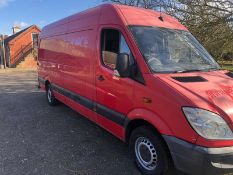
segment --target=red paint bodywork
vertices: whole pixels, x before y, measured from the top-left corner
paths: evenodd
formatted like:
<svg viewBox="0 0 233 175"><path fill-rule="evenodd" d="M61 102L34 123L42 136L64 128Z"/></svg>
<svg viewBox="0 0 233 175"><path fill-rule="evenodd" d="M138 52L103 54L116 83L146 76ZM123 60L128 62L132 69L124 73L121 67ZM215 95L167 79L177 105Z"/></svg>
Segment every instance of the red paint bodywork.
<svg viewBox="0 0 233 175"><path fill-rule="evenodd" d="M138 119L144 120L150 123L162 134L176 137L188 142L207 147L218 147L233 146L233 140L227 141L207 140L199 136L191 127L187 121L181 109L184 106L189 106L202 108L220 114L229 124L232 130L233 112L233 80L225 75L226 71L206 72L176 74L176 76L201 76L208 80L208 82L192 83L180 83L171 78L173 74L152 74L144 60L127 26L132 25L155 26L173 29L188 30L175 19L163 13L164 22L158 19L160 13L148 10L118 5L111 5L107 4L71 16L45 27L42 32L39 53L39 77L84 97L125 115L131 121ZM118 78L114 76L113 71L102 65L100 55L100 33L103 28L111 28L118 29L124 36L136 60L146 84L141 84L129 78ZM125 141L125 134L126 128L117 124L112 121L81 105L58 93L55 93L56 98L79 112L94 122L100 125L119 138ZM152 103L145 103L143 100L144 96L152 99ZM98 81L97 77L102 74L106 81ZM46 88L42 85L42 89Z"/></svg>

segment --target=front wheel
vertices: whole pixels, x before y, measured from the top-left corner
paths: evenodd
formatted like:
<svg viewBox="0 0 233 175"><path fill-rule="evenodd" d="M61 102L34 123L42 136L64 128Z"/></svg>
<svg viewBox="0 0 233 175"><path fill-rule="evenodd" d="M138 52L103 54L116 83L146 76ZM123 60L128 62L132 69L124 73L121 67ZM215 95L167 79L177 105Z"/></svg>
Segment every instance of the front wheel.
<svg viewBox="0 0 233 175"><path fill-rule="evenodd" d="M135 161L136 165L141 172L145 175L167 175L171 173L172 169L172 165L170 157L167 149L166 146L158 135L148 127L143 126L143 127L136 128L132 133L129 141L129 145L130 151Z"/></svg>

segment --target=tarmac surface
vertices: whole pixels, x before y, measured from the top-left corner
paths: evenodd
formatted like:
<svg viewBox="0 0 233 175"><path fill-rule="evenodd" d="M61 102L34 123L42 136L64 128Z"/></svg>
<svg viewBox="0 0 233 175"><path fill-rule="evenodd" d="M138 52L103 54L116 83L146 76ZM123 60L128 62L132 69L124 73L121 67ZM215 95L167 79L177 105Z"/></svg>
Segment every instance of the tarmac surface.
<svg viewBox="0 0 233 175"><path fill-rule="evenodd" d="M46 101L44 92L38 90L37 85L37 74L35 70L12 70L4 71L0 70L0 175L140 175L129 155L128 146L98 126L63 104L51 108Z"/></svg>
<svg viewBox="0 0 233 175"><path fill-rule="evenodd" d="M3 175L93 175L140 175L129 156L127 146L119 140L107 132L68 107L62 104L55 107L51 107L47 105L44 92L39 91L36 86L37 84L37 75L35 70L14 70L2 71L1 69L0 74L0 174Z"/></svg>

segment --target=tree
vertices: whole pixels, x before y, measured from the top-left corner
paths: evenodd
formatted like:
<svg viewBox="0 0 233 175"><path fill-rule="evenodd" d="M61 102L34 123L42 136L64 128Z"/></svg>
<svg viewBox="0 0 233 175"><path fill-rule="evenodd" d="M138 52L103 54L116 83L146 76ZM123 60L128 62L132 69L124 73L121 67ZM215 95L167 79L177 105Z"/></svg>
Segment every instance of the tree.
<svg viewBox="0 0 233 175"><path fill-rule="evenodd" d="M233 5L232 1L222 0L221 1L213 0L183 0L176 3L172 3L166 4L165 8L166 8L167 12L172 15L179 19L182 23L186 25L189 29L203 44L216 59L221 59L221 56L226 52L233 49L233 35L232 23L233 9Z"/></svg>
<svg viewBox="0 0 233 175"><path fill-rule="evenodd" d="M148 9L155 9L160 6L161 2L160 0L102 0L105 2L110 2L126 5L133 6L142 7Z"/></svg>
<svg viewBox="0 0 233 175"><path fill-rule="evenodd" d="M103 0L106 1L133 6L136 6L156 10L160 10L173 16L179 19L190 31L207 49L217 60L221 58L224 53L233 52L233 0Z"/></svg>

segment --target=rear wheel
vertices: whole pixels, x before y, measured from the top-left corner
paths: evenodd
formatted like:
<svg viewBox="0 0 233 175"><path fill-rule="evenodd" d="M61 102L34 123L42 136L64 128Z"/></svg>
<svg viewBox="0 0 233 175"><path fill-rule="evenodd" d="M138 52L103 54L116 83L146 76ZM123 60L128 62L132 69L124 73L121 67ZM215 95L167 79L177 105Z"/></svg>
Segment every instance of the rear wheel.
<svg viewBox="0 0 233 175"><path fill-rule="evenodd" d="M52 88L53 87L49 84L48 86L47 84L46 93L46 98L49 105L52 106L56 105L58 101L57 100L54 95Z"/></svg>
<svg viewBox="0 0 233 175"><path fill-rule="evenodd" d="M145 175L168 175L172 170L172 165L168 150L162 140L152 129L148 127L142 126L143 127L136 128L132 133L129 142L130 151L135 161L136 165L141 172Z"/></svg>

